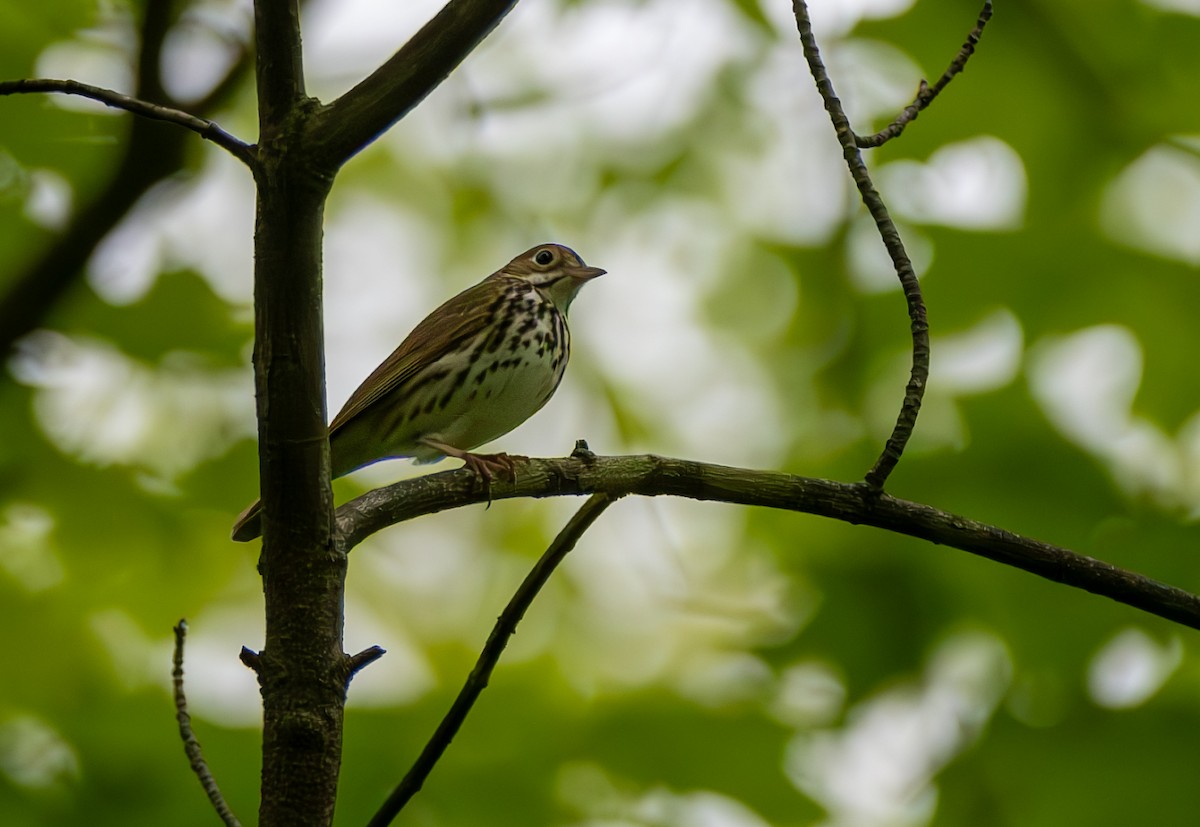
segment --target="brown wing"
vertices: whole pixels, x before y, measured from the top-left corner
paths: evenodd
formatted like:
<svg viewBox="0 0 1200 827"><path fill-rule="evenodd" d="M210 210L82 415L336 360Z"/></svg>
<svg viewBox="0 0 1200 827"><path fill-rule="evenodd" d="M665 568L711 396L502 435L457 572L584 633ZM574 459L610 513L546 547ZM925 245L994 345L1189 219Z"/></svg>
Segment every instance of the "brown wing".
<svg viewBox="0 0 1200 827"><path fill-rule="evenodd" d="M447 301L418 324L399 346L352 394L330 425L330 436L348 422L410 380L425 366L435 361L447 352L460 347L487 325L511 278L498 272Z"/></svg>

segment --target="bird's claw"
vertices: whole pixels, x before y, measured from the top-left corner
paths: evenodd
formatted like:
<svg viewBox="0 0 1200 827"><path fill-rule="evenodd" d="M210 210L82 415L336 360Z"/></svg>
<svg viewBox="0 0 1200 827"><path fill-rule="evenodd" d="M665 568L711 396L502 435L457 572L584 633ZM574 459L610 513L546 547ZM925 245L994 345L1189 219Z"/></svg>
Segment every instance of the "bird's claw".
<svg viewBox="0 0 1200 827"><path fill-rule="evenodd" d="M473 471L478 477L483 487L483 491L486 497L487 506L489 509L492 500L491 493L491 484L498 474L510 483L514 483L516 476L516 460L526 458L511 456L504 452L493 454L481 454L465 453L463 457L465 467Z"/></svg>

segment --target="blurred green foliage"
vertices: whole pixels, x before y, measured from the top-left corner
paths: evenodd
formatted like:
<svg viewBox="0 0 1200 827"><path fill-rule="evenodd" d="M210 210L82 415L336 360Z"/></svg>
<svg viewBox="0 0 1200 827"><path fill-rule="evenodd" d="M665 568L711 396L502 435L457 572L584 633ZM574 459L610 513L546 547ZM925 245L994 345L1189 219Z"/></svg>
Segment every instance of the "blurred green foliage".
<svg viewBox="0 0 1200 827"><path fill-rule="evenodd" d="M1192 824L1200 803L1191 772L1200 670L1191 631L947 548L810 517L687 503L623 501L603 517L534 606L480 705L400 824L483 825L1062 825ZM531 244L554 237L610 271L573 308L576 356L559 398L500 448L556 455L585 435L597 452L652 451L852 481L872 462L900 402L908 327L801 60L787 2L767 0L525 2L423 106L347 167L330 203L327 260L330 399L334 407L426 310ZM1130 0L1001 3L968 69L902 138L866 155L922 272L934 340L932 383L915 439L889 485L894 493L1082 551L1192 590L1200 589L1200 394L1196 378L1200 187L1198 16ZM197 139L197 169L129 217L0 379L0 619L6 663L0 689L0 825L209 824L214 818L182 756L169 695L171 624L191 620L188 678L197 733L231 805L251 824L257 796L256 685L236 661L238 645L262 645L255 550L227 542L230 519L255 492L249 309L252 194L241 170ZM396 526L353 553L347 603L348 649L380 644L390 652L352 684L338 821L361 824L396 782L451 700L504 601L574 504L514 501ZM123 116L20 95L0 101L0 292L57 239L72 210L103 186L125 129ZM979 10L967 0L925 0L863 19L856 3L814 3L819 39L860 132L878 128L951 59ZM74 0L0 4L0 77L60 66L76 50L126 70L136 44L128 8ZM364 20L317 8L307 37L314 94L331 98L385 57L420 21L380 1ZM245 24L235 5L196 2L166 59L181 78L222 53L208 33ZM342 498L409 471L394 462L336 486ZM217 120L237 130L253 123L249 93Z"/></svg>

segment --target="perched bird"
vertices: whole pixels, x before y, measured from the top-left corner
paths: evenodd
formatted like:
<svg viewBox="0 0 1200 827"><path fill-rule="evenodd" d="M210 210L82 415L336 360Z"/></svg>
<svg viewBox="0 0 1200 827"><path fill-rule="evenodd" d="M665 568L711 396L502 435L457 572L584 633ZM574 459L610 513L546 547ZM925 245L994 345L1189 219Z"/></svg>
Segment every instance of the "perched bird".
<svg viewBox="0 0 1200 827"><path fill-rule="evenodd" d="M568 308L584 283L607 272L585 264L573 250L557 244L542 244L523 253L496 272L444 303L418 324L392 354L353 393L329 426L332 477L336 478L380 460L412 457L419 463L433 462L447 456L463 459L487 485L497 471L513 473L512 460L505 454L474 454L470 451L516 428L548 402L563 376L570 352L570 338L566 322ZM231 533L235 541L249 541L261 535L261 501L255 501L238 518Z"/></svg>

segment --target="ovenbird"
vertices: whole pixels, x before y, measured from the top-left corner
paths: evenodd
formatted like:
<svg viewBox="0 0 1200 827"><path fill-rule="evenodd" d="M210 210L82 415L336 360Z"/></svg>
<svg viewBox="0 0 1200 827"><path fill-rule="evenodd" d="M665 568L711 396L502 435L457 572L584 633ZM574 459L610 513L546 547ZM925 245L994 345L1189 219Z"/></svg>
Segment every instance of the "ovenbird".
<svg viewBox="0 0 1200 827"><path fill-rule="evenodd" d="M584 283L606 272L586 265L574 251L558 244L543 244L523 253L496 272L444 303L418 324L403 342L354 392L330 425L331 476L335 478L377 461L394 458L414 458L419 463L434 462L446 456L461 458L487 485L496 471L513 472L512 459L505 454L472 454L471 450L516 428L548 402L562 378L570 352L570 338L566 322L567 309ZM261 501L254 502L239 517L233 528L233 540L247 542L261 534Z"/></svg>

